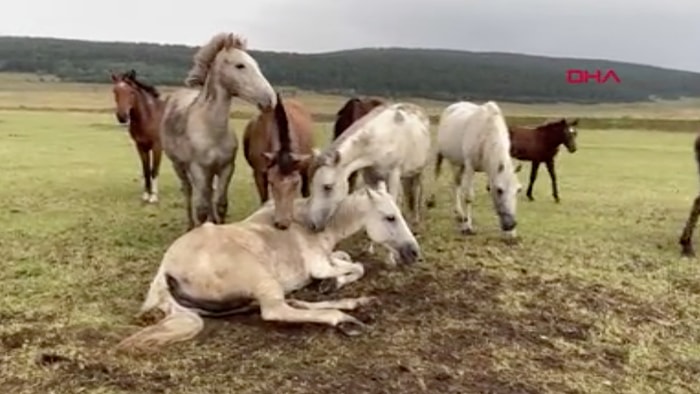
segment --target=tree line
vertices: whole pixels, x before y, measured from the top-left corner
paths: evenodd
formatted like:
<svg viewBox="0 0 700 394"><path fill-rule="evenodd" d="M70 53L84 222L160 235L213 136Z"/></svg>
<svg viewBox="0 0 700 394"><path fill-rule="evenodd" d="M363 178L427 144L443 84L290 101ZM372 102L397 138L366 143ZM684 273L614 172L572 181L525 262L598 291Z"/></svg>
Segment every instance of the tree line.
<svg viewBox="0 0 700 394"><path fill-rule="evenodd" d="M700 73L695 73L612 61L556 58L516 54L419 49L387 48L351 50L316 54L251 51L272 84L322 92L349 95L377 95L387 97L419 97L442 100L499 100L515 102L575 102L582 103L647 101L655 98L670 99L700 96ZM109 72L134 69L149 82L159 85L180 85L190 67L195 47L138 43L116 43L40 38L0 37L0 71L51 74L66 81L104 83L109 81ZM604 83L570 84L566 79L567 69L614 71L620 80L619 84L611 79Z"/></svg>

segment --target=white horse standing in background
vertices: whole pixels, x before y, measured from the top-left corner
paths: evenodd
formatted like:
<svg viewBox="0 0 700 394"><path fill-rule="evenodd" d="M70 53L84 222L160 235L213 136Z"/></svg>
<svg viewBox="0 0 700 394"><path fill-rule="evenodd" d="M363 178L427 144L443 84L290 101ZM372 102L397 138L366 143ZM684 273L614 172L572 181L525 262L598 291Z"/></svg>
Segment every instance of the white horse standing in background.
<svg viewBox="0 0 700 394"><path fill-rule="evenodd" d="M493 100L481 105L463 101L452 104L445 109L441 115L438 128L436 161L435 166L435 179L439 178L442 159L447 159L452 166L454 178L455 211L464 234L474 234L471 206L474 199L474 177L476 172L486 172L488 179L488 189L500 221L500 227L506 236L515 237L517 195L521 189L521 185L516 175L510 152L510 142L507 125L500 108ZM435 197L433 193L429 200L429 205L434 205ZM466 203L466 214L462 204L464 199ZM464 194L466 188L466 200Z"/></svg>
<svg viewBox="0 0 700 394"><path fill-rule="evenodd" d="M348 176L355 171L362 170L364 184L376 189L379 183L386 182L389 193L399 202L402 192L406 194L409 207L413 215L413 222L419 222L422 203L422 173L429 163L431 150L430 122L425 110L416 105L408 103L395 103L378 106L354 123L335 140L317 157L316 168L312 182L309 206L309 225L312 230L322 231L333 215L338 205L348 194Z"/></svg>

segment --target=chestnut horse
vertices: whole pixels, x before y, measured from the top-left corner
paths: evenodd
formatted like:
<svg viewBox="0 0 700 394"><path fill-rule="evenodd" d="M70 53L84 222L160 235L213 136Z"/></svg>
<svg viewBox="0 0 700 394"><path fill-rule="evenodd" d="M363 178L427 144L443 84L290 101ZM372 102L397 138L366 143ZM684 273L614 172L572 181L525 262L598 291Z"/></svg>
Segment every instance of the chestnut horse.
<svg viewBox="0 0 700 394"><path fill-rule="evenodd" d="M692 243L692 239L693 233L700 215L700 194L698 194L695 199L692 206L684 229L679 241L682 248L682 256L691 257L695 256L695 252ZM700 174L700 135L698 135L695 140L694 144L695 160L698 167L698 171Z"/></svg>
<svg viewBox="0 0 700 394"><path fill-rule="evenodd" d="M310 166L313 155L313 122L311 114L300 102L290 99L283 99L278 95L274 111L262 111L247 123L243 138L244 152L246 160L252 169L262 205L268 200L268 184L275 204L274 215L274 226L280 229L287 229L292 222L293 203L299 192L299 187L301 182L301 196L309 197Z"/></svg>
<svg viewBox="0 0 700 394"><path fill-rule="evenodd" d="M560 145L564 145L570 153L574 153L577 149L576 143L578 118L569 123L565 118L533 127L509 126L509 132L511 143L510 153L513 158L523 161L531 161L531 172L526 195L530 201L534 200L532 193L540 163L545 163L552 182L552 194L556 203L560 201L558 191L554 160Z"/></svg>
<svg viewBox="0 0 700 394"><path fill-rule="evenodd" d="M337 113L336 120L334 127L334 133L333 140L337 139L340 135L354 123L375 108L384 104L384 101L376 98L350 98ZM357 172L355 170L349 177L349 192L354 191L357 176Z"/></svg>
<svg viewBox="0 0 700 394"><path fill-rule="evenodd" d="M157 178L159 173L162 151L159 132L159 124L163 108L163 103L160 99L160 94L154 87L137 79L135 69L122 74L112 74L113 90L116 107L115 114L119 123L128 124L129 134L134 142L142 164L142 171L144 182L144 189L142 201L155 204L158 200Z"/></svg>

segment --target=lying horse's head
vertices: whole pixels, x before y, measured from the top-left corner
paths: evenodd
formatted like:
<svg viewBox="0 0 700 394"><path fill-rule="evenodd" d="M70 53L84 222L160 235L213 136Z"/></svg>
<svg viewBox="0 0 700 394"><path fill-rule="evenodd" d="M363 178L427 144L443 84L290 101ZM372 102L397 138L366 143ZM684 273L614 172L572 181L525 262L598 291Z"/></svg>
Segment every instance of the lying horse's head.
<svg viewBox="0 0 700 394"><path fill-rule="evenodd" d="M369 201L369 209L365 212L364 225L368 236L373 242L385 245L392 249L398 257L398 263L409 264L416 262L420 256L420 247L415 237L408 226L398 206L391 195L387 192L385 182L379 182L379 188L375 190L367 187L363 190L359 190L358 193L366 193Z"/></svg>

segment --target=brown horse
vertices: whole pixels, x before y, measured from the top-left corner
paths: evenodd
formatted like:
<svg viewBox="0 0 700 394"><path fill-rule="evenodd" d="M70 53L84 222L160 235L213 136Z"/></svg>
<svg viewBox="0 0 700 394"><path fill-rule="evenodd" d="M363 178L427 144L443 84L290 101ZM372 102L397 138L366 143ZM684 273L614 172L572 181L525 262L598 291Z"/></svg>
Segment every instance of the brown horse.
<svg viewBox="0 0 700 394"><path fill-rule="evenodd" d="M530 202L534 200L532 193L540 163L545 164L550 176L552 184L552 194L556 203L560 201L558 191L554 160L560 145L564 145L570 153L574 153L577 149L576 143L578 118L569 123L565 118L557 121L550 122L534 127L509 126L509 132L511 143L510 153L512 157L522 161L531 161L530 179L526 194Z"/></svg>
<svg viewBox="0 0 700 394"><path fill-rule="evenodd" d="M300 102L290 99L281 99L278 94L277 104L273 111L262 111L247 123L244 135L244 155L253 172L262 205L268 200L268 184L275 204L274 225L280 229L286 229L290 226L293 216L293 203L299 192L299 186L301 182L301 196L309 197L310 166L313 155L313 121L310 113Z"/></svg>
<svg viewBox="0 0 700 394"><path fill-rule="evenodd" d="M163 103L160 99L160 94L154 87L137 79L135 69L122 74L112 74L113 90L116 107L115 114L119 123L124 124L128 123L129 134L134 142L142 164L142 171L144 182L144 191L142 198L144 202L154 203L158 202L158 192L157 179L159 172L162 151L159 133L159 124L163 108Z"/></svg>
<svg viewBox="0 0 700 394"><path fill-rule="evenodd" d="M698 194L694 201L688 218L685 227L681 236L679 242L682 247L682 255L689 257L695 256L692 240L693 233L700 215L700 194ZM695 140L694 146L695 160L698 167L698 171L700 174L700 135L698 135Z"/></svg>
<svg viewBox="0 0 700 394"><path fill-rule="evenodd" d="M336 121L334 125L334 140L338 138L345 130L349 128L352 124L375 108L386 103L378 98L350 98L337 113L336 117ZM353 172L349 177L349 193L354 190L357 176L357 172Z"/></svg>

